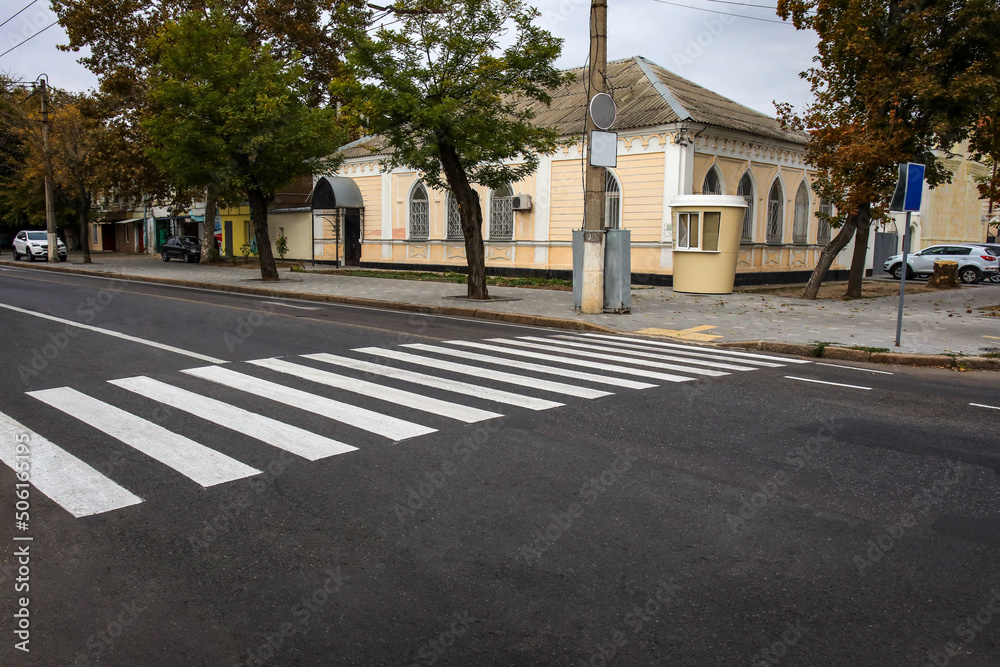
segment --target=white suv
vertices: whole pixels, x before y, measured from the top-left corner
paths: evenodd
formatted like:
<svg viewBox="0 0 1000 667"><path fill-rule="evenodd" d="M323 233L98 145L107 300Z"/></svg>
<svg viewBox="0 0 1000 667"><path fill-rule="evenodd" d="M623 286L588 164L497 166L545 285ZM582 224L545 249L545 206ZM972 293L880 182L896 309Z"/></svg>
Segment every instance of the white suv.
<svg viewBox="0 0 1000 667"><path fill-rule="evenodd" d="M958 275L961 282L967 284L977 283L1000 272L1000 259L985 248L975 244L943 244L929 247L918 252L909 254L907 258L907 278L922 275L932 275L935 261L946 260L958 262ZM887 259L882 267L898 280L902 273L902 255L898 254Z"/></svg>
<svg viewBox="0 0 1000 667"><path fill-rule="evenodd" d="M48 259L48 245L47 232L22 230L15 237L13 243L13 253L15 262L23 256L31 261ZM63 262L67 260L67 248L63 241L57 238L57 246L59 261Z"/></svg>

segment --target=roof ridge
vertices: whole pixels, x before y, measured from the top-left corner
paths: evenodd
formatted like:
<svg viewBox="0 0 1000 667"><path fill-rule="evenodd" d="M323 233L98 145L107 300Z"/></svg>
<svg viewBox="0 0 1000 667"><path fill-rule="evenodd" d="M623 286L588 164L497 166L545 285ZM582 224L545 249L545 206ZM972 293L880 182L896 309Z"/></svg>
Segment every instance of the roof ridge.
<svg viewBox="0 0 1000 667"><path fill-rule="evenodd" d="M692 116L680 102L676 98L670 90L659 78L649 65L652 61L648 61L644 57L636 55L633 59L656 91L664 100L681 121L691 120Z"/></svg>

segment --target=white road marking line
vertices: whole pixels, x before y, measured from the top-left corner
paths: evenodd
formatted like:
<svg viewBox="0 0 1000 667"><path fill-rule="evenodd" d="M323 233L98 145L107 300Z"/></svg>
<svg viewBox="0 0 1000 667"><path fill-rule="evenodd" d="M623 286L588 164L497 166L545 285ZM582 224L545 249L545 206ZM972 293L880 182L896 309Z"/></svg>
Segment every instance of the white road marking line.
<svg viewBox="0 0 1000 667"><path fill-rule="evenodd" d="M357 450L357 448L308 431L178 387L143 376L108 381L112 384L158 402L184 411L312 461Z"/></svg>
<svg viewBox="0 0 1000 667"><path fill-rule="evenodd" d="M397 441L435 432L435 429L363 408L320 396L217 366L182 370L184 373L320 415Z"/></svg>
<svg viewBox="0 0 1000 667"><path fill-rule="evenodd" d="M793 364L809 364L811 361L792 358L780 357L740 351L679 344L666 342L615 336L587 332L580 334L588 337L612 339L640 343L655 347L665 347L683 350L698 350L716 355L742 357L767 360Z"/></svg>
<svg viewBox="0 0 1000 667"><path fill-rule="evenodd" d="M639 344L634 344L626 342L622 339L599 341L593 338L585 338L581 335L558 335L550 337L601 343L617 347L643 350L649 352L658 352L697 358L711 359L715 361L730 361L741 364L764 367L780 367L786 364L745 358L730 358L704 352L699 352L672 348L668 349L652 348ZM700 350L704 348L691 348ZM690 361L688 358L683 361Z"/></svg>
<svg viewBox="0 0 1000 667"><path fill-rule="evenodd" d="M600 341L579 342L571 340L552 340L566 338L566 336L555 336L547 338L535 337L520 337L521 339L542 342L563 344L575 348L628 355L667 361L671 361L734 371L753 371L759 368L731 363L723 363L719 361L711 361L669 354L669 351L655 352L644 350L629 349Z"/></svg>
<svg viewBox="0 0 1000 667"><path fill-rule="evenodd" d="M656 372L650 370L633 368L603 363L595 361L588 361L549 354L509 348L473 341L454 340L445 342L449 344L457 345L517 356L554 362L569 365L585 367L592 370L601 370L651 379L655 379L670 382L681 382L694 381L695 378Z"/></svg>
<svg viewBox="0 0 1000 667"><path fill-rule="evenodd" d="M41 493L76 517L81 517L111 511L141 503L143 499L128 491L87 464L5 414L0 413L0 460L16 472L25 469L17 465L17 444L24 443L29 453L27 459L30 463L29 475L31 484Z"/></svg>
<svg viewBox="0 0 1000 667"><path fill-rule="evenodd" d="M378 364L325 353L302 355L306 358L365 372L401 380L412 383L444 390L534 410L543 410L562 406L562 403L480 386L458 381L391 367Z"/></svg>
<svg viewBox="0 0 1000 667"><path fill-rule="evenodd" d="M311 381L393 403L468 423L473 423L504 416L502 414L488 411L419 394L290 362L274 358L249 361L249 363Z"/></svg>
<svg viewBox="0 0 1000 667"><path fill-rule="evenodd" d="M379 356L409 363L481 378L518 385L571 396L592 399L612 395L612 392L598 390L501 371L420 356L409 353L375 347L355 348L355 352Z"/></svg>
<svg viewBox="0 0 1000 667"><path fill-rule="evenodd" d="M866 390L870 390L873 388L862 386L831 382L812 379L790 376L783 376L787 379L795 380L813 383L859 389Z"/></svg>
<svg viewBox="0 0 1000 667"><path fill-rule="evenodd" d="M401 346L423 351L442 354L464 359L508 367L534 371L559 376L633 389L644 389L656 387L658 385L580 371L577 371L539 364L474 353L463 350L456 350L440 346L416 343Z"/></svg>
<svg viewBox="0 0 1000 667"><path fill-rule="evenodd" d="M969 403L970 407L971 406L986 408L991 409L1000 410L1000 407L982 404L974 403Z"/></svg>
<svg viewBox="0 0 1000 667"><path fill-rule="evenodd" d="M321 308L317 306L303 306L295 305L279 301L261 301L263 303L282 306L290 308L313 311Z"/></svg>
<svg viewBox="0 0 1000 667"><path fill-rule="evenodd" d="M132 336L119 332L89 325L5 304L0 303L0 307L36 317L70 325L76 328L92 331L114 337L198 359L210 363L221 364L228 363L224 360L220 359L150 340Z"/></svg>
<svg viewBox="0 0 1000 667"><path fill-rule="evenodd" d="M891 375L895 373L885 371L849 366L845 365L833 364L822 362L815 362L817 365L840 368L854 370L864 372L879 374L887 374Z"/></svg>
<svg viewBox="0 0 1000 667"><path fill-rule="evenodd" d="M111 405L68 387L29 392L29 395L113 437L170 467L205 487L223 483L259 474L261 471L244 464L217 451Z"/></svg>
<svg viewBox="0 0 1000 667"><path fill-rule="evenodd" d="M691 367L633 358L624 358L619 355L605 354L582 350L575 350L533 342L520 340L492 338L487 340L491 342L502 343L562 354L585 356L591 359L601 359L656 368L667 370L677 371L712 377L724 376L730 374L726 372Z"/></svg>

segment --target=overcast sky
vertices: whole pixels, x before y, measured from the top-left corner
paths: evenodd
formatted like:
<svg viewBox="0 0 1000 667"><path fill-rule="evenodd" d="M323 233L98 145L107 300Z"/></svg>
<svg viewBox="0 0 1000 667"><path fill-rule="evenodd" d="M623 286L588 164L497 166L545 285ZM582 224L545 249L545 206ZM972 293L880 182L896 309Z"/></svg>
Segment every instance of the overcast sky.
<svg viewBox="0 0 1000 667"><path fill-rule="evenodd" d="M732 17L648 0L609 0L609 61L640 55L707 88L757 110L774 115L772 100L791 102L800 111L811 98L807 83L797 75L810 66L816 43L814 32L798 31L788 25ZM79 91L96 86L96 78L76 61L80 54L57 50L68 39L58 24L0 58L0 70L31 81L44 71L56 87ZM558 66L569 68L584 65L589 49L589 0L534 0L541 13L541 24L566 41ZM40 0L0 28L0 53L56 20L45 0ZM706 0L676 0L675 4L777 20L773 10L753 7L738 3L770 5L776 0L732 0L728 3ZM29 0L0 0L0 23L22 8Z"/></svg>

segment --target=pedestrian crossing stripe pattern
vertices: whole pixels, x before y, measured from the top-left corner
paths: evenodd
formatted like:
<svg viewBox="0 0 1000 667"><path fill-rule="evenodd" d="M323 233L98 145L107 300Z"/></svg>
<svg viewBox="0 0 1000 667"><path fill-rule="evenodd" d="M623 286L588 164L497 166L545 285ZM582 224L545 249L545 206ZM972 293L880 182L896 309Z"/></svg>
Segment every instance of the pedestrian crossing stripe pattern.
<svg viewBox="0 0 1000 667"><path fill-rule="evenodd" d="M132 395L175 409L313 462L358 450L357 446L343 442L360 431L396 443L436 432L424 419L443 419L465 424L504 417L498 406L539 411L559 408L569 399L595 400L622 390L636 390L810 362L776 356L630 337L585 332L565 334L403 344L398 348L362 347L351 350L351 356L327 353L304 354L295 359L269 358L247 361L245 370L219 365L184 369L188 383L202 381L206 391L213 385L235 397L227 401L143 375L108 381L125 396ZM26 393L31 397L115 439L206 488L259 474L256 468L110 403L67 386ZM0 412L0 461L17 471L19 441L28 438L31 450L31 484L40 492L78 518L139 504L144 500L77 456L11 417ZM312 431L238 406L241 401L252 401L291 407L290 423L298 410L321 415L326 426ZM378 408L360 407L351 398L371 398ZM315 392L335 390L342 401ZM390 412L406 409L405 419ZM258 376L269 373L281 383ZM449 376L473 378L466 382Z"/></svg>

